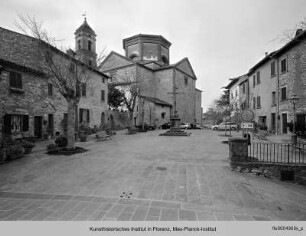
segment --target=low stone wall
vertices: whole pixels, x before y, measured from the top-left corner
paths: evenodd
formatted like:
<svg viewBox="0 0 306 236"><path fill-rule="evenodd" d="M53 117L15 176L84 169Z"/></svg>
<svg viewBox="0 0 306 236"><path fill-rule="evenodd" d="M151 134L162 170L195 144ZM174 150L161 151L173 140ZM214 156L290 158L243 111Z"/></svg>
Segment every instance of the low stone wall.
<svg viewBox="0 0 306 236"><path fill-rule="evenodd" d="M248 140L241 138L233 138L229 140L229 153L230 163L232 170L238 171L244 173L248 173L253 174L259 176L263 176L267 178L276 178L282 180L290 180L295 182L299 184L306 185L306 165L298 164L267 163L256 161L251 159L248 155Z"/></svg>

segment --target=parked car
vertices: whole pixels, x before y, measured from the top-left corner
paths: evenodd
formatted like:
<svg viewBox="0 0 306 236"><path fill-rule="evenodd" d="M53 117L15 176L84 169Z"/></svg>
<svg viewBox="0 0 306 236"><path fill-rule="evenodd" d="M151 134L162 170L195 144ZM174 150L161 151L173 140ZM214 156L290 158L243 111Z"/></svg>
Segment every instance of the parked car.
<svg viewBox="0 0 306 236"><path fill-rule="evenodd" d="M193 129L202 129L202 128L199 124L193 123L194 124L190 124L192 130Z"/></svg>
<svg viewBox="0 0 306 236"><path fill-rule="evenodd" d="M214 125L212 126L212 130L229 130L229 129L233 130L237 130L238 128L237 124L236 124L232 122L222 122L222 123L218 125Z"/></svg>
<svg viewBox="0 0 306 236"><path fill-rule="evenodd" d="M190 123L181 123L180 128L183 129L190 129L191 127Z"/></svg>
<svg viewBox="0 0 306 236"><path fill-rule="evenodd" d="M140 125L136 126L136 129L141 132L142 131L155 130L156 127L154 126L156 125L144 123L144 125Z"/></svg>
<svg viewBox="0 0 306 236"><path fill-rule="evenodd" d="M171 125L170 122L166 122L168 123L165 123L160 126L162 130L163 129L170 129Z"/></svg>

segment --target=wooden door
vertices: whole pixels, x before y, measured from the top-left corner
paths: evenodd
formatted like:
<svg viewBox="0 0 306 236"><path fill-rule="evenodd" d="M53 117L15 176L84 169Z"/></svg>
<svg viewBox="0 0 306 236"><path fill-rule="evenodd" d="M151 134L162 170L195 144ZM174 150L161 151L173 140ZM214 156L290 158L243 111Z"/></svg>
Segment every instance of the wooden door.
<svg viewBox="0 0 306 236"><path fill-rule="evenodd" d="M34 119L34 135L37 139L41 139L42 137L42 116L35 116Z"/></svg>

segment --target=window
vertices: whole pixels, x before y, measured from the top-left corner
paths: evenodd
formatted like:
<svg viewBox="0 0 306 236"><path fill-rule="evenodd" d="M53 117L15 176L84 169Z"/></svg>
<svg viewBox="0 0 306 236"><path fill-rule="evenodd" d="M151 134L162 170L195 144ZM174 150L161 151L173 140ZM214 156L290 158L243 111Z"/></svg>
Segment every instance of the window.
<svg viewBox="0 0 306 236"><path fill-rule="evenodd" d="M286 92L286 87L282 87L284 88L281 88L281 99L282 101L287 99Z"/></svg>
<svg viewBox="0 0 306 236"><path fill-rule="evenodd" d="M257 71L257 84L260 84L260 71Z"/></svg>
<svg viewBox="0 0 306 236"><path fill-rule="evenodd" d="M105 91L103 90L101 90L101 101L103 101L104 103L105 99Z"/></svg>
<svg viewBox="0 0 306 236"><path fill-rule="evenodd" d="M78 40L78 48L80 51L81 47L81 40Z"/></svg>
<svg viewBox="0 0 306 236"><path fill-rule="evenodd" d="M287 68L287 64L286 59L283 59L281 62L281 71L282 73L286 72Z"/></svg>
<svg viewBox="0 0 306 236"><path fill-rule="evenodd" d="M14 132L20 132L21 130L21 115L11 115L11 131Z"/></svg>
<svg viewBox="0 0 306 236"><path fill-rule="evenodd" d="M260 96L257 96L257 108L261 108L261 100Z"/></svg>
<svg viewBox="0 0 306 236"><path fill-rule="evenodd" d="M82 123L80 124L84 123L88 124L90 121L90 113L89 109L84 109L80 108L79 111L79 123Z"/></svg>
<svg viewBox="0 0 306 236"><path fill-rule="evenodd" d="M233 99L234 95L233 97L233 92L231 92L231 99Z"/></svg>
<svg viewBox="0 0 306 236"><path fill-rule="evenodd" d="M91 51L92 51L92 42L90 41L88 41L88 50Z"/></svg>
<svg viewBox="0 0 306 236"><path fill-rule="evenodd" d="M256 99L257 98L253 97L253 108L255 111L256 107Z"/></svg>
<svg viewBox="0 0 306 236"><path fill-rule="evenodd" d="M253 87L255 87L256 83L256 77L257 76L253 75Z"/></svg>
<svg viewBox="0 0 306 236"><path fill-rule="evenodd" d="M186 76L184 77L185 85L188 85L188 78Z"/></svg>
<svg viewBox="0 0 306 236"><path fill-rule="evenodd" d="M91 68L92 64L92 60L89 60L88 63L88 64Z"/></svg>
<svg viewBox="0 0 306 236"><path fill-rule="evenodd" d="M53 85L50 83L48 83L48 96L52 96L53 94Z"/></svg>
<svg viewBox="0 0 306 236"><path fill-rule="evenodd" d="M22 77L20 73L14 72L10 72L10 78L9 76L10 82L10 86L11 88L22 89Z"/></svg>
<svg viewBox="0 0 306 236"><path fill-rule="evenodd" d="M166 114L167 113L163 112L161 114L161 118L164 119Z"/></svg>
<svg viewBox="0 0 306 236"><path fill-rule="evenodd" d="M82 89L81 90L82 96L86 97L86 83L82 83L81 87Z"/></svg>
<svg viewBox="0 0 306 236"><path fill-rule="evenodd" d="M272 61L271 64L271 77L275 76L275 61Z"/></svg>
<svg viewBox="0 0 306 236"><path fill-rule="evenodd" d="M245 82L242 86L242 91L244 95L246 91L246 85Z"/></svg>
<svg viewBox="0 0 306 236"><path fill-rule="evenodd" d="M22 132L20 131L27 132L29 129L29 116L27 115L20 115L6 114L4 117L4 133L9 134L12 132Z"/></svg>
<svg viewBox="0 0 306 236"><path fill-rule="evenodd" d="M274 92L276 91L272 92L272 106L276 106L276 92Z"/></svg>
<svg viewBox="0 0 306 236"><path fill-rule="evenodd" d="M102 82L105 83L105 77L102 77Z"/></svg>

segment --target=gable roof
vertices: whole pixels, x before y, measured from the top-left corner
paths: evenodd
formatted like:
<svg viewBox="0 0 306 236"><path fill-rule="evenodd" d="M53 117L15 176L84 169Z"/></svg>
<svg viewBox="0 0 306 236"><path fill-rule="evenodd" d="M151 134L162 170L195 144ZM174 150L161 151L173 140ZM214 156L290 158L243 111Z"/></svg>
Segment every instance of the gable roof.
<svg viewBox="0 0 306 236"><path fill-rule="evenodd" d="M125 66L134 64L134 62L120 54L114 51L111 51L108 55L102 62L99 66L99 70L102 71L108 71L116 68Z"/></svg>
<svg viewBox="0 0 306 236"><path fill-rule="evenodd" d="M154 103L157 104L165 106L169 106L172 107L172 106L171 104L160 99L146 96L140 95L140 97L144 98L144 99Z"/></svg>
<svg viewBox="0 0 306 236"><path fill-rule="evenodd" d="M9 63L20 66L24 68L28 68L29 70L42 72L40 68L43 68L43 55L39 49L41 41L33 37L16 32L0 27L0 59ZM84 66L90 70L103 76L108 78L109 77L96 69L92 68L78 60L74 58L53 46L44 42L43 43L47 46L55 53L67 59L75 62Z"/></svg>
<svg viewBox="0 0 306 236"><path fill-rule="evenodd" d="M230 83L226 86L223 88L228 89L229 89L234 86L237 82L239 82L240 77L236 78L230 79Z"/></svg>
<svg viewBox="0 0 306 236"><path fill-rule="evenodd" d="M189 61L187 57L185 57L174 65L175 67L183 71L187 74L196 79L197 79L193 69L190 62Z"/></svg>

